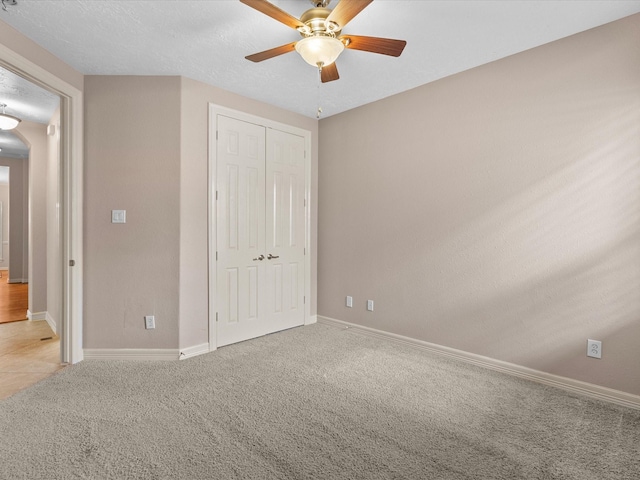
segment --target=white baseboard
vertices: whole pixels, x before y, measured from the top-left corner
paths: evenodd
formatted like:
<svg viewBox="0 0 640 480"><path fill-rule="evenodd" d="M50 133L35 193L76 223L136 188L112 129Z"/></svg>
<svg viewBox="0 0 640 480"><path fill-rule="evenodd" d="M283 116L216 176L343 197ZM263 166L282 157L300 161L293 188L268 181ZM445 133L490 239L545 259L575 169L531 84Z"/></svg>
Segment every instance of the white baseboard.
<svg viewBox="0 0 640 480"><path fill-rule="evenodd" d="M209 343L205 343L198 345L181 349L179 355L179 359L182 360L193 357L208 353L210 352Z"/></svg>
<svg viewBox="0 0 640 480"><path fill-rule="evenodd" d="M318 319L318 316L316 315L312 315L314 316L310 316L305 322L305 325L309 325L317 323Z"/></svg>
<svg viewBox="0 0 640 480"><path fill-rule="evenodd" d="M32 321L45 321L47 316L47 312L46 311L42 312L38 312L34 313L30 312L30 310L27 310L27 318Z"/></svg>
<svg viewBox="0 0 640 480"><path fill-rule="evenodd" d="M178 360L180 351L177 349L84 349L84 360L92 359L107 360L144 360Z"/></svg>
<svg viewBox="0 0 640 480"><path fill-rule="evenodd" d="M50 315L48 311L46 312L45 313L45 319L54 333L57 334L57 323L55 319Z"/></svg>
<svg viewBox="0 0 640 480"><path fill-rule="evenodd" d="M640 396L544 372L518 365L439 345L355 324L322 316L318 316L319 323L345 329L349 329L355 332L392 341L397 343L422 349L433 353L462 361L471 364L497 371L570 392L635 409L640 409Z"/></svg>
<svg viewBox="0 0 640 480"><path fill-rule="evenodd" d="M21 284L24 283L28 283L28 280L23 278L9 278L7 282L7 283L12 284L17 283Z"/></svg>

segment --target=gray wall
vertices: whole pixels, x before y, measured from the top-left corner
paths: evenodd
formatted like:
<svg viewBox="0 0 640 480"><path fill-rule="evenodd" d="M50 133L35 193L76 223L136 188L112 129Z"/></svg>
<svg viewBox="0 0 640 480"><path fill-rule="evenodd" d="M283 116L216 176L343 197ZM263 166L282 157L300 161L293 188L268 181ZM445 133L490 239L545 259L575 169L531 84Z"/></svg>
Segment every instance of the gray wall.
<svg viewBox="0 0 640 480"><path fill-rule="evenodd" d="M318 314L426 341L635 394L640 394L640 348L640 203L640 14L621 20L320 121ZM586 358L587 338L603 340L603 359ZM354 296L354 309L344 308L345 295ZM366 312L365 300L375 300L375 312Z"/></svg>

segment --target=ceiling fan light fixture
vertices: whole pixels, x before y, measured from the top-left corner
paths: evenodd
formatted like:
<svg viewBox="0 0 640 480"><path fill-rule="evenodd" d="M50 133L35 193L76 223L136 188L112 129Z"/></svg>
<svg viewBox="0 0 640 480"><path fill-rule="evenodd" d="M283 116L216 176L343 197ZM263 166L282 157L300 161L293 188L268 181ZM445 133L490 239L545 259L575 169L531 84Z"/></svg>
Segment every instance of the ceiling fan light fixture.
<svg viewBox="0 0 640 480"><path fill-rule="evenodd" d="M345 48L343 43L335 37L323 35L315 35L304 38L296 43L295 49L307 63L315 67L319 66L326 66L331 64L335 61Z"/></svg>
<svg viewBox="0 0 640 480"><path fill-rule="evenodd" d="M0 106L2 109L2 113L0 113L0 130L11 130L15 128L22 120L11 115L6 114L5 111L6 104L0 104Z"/></svg>

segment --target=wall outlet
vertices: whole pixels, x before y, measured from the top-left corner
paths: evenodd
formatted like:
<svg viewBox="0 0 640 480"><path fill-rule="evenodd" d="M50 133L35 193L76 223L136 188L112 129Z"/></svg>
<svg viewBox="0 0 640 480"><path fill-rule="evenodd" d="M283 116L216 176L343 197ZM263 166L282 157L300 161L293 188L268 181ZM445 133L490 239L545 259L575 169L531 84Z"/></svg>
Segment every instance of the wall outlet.
<svg viewBox="0 0 640 480"><path fill-rule="evenodd" d="M374 309L374 304L373 300L367 300L367 311L373 311Z"/></svg>
<svg viewBox="0 0 640 480"><path fill-rule="evenodd" d="M352 296L346 296L346 307L352 308L353 306L353 300Z"/></svg>
<svg viewBox="0 0 640 480"><path fill-rule="evenodd" d="M153 315L149 315L144 317L145 321L145 329L155 329L155 318Z"/></svg>
<svg viewBox="0 0 640 480"><path fill-rule="evenodd" d="M589 339L587 343L587 356L600 359L602 355L602 343L601 341L593 340Z"/></svg>

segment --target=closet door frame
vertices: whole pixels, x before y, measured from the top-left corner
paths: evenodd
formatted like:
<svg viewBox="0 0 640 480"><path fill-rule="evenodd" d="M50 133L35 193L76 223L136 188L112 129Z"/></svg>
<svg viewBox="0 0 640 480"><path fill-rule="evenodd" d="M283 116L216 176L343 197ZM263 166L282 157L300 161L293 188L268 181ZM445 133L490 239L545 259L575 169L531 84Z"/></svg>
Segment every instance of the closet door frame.
<svg viewBox="0 0 640 480"><path fill-rule="evenodd" d="M217 116L221 115L254 124L263 126L267 129L275 129L303 137L305 144L305 190L304 195L305 203L304 212L305 236L304 243L305 253L304 294L305 298L304 311L304 325L312 323L310 312L311 294L311 254L310 250L311 226L310 212L311 159L311 132L303 129L225 107L210 102L209 107L208 191L208 243L209 247L208 258L209 302L209 352L217 349L216 327L217 297L217 265L216 261L217 243L217 210L216 206L217 164Z"/></svg>

